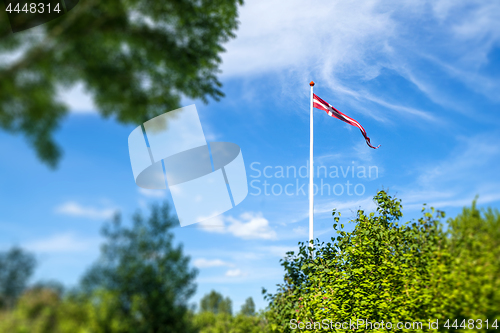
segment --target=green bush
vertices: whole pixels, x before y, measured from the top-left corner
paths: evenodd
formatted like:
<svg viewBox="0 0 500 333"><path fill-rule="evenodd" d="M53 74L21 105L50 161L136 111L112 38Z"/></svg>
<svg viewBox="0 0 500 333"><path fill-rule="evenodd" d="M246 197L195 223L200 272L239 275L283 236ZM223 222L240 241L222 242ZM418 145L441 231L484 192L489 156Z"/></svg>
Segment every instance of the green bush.
<svg viewBox="0 0 500 333"><path fill-rule="evenodd" d="M458 325L466 318L487 320L491 323L500 315L500 294L499 235L500 213L489 210L482 217L473 203L472 209L465 208L462 214L450 220L448 230L444 232L441 220L446 214L440 211L422 209L423 215L419 220L399 224L402 214L401 201L390 197L385 191L381 191L373 198L377 204L377 213L366 214L358 209L353 232L345 232L342 223L337 237L328 243L314 242L312 251L307 243L299 243L301 249L297 255L290 251L282 263L286 272L284 281L276 294L267 294L270 305L266 316L273 332L291 332L300 327L301 332L333 331L332 324L346 322L352 324L336 331L371 331L375 323L411 323L412 328L404 331L422 332L428 330L429 320L438 322L439 330L449 330L443 327L447 319L458 319ZM337 230L339 218L333 210L335 222L333 226ZM372 325L364 325L368 320Z"/></svg>
<svg viewBox="0 0 500 333"><path fill-rule="evenodd" d="M36 286L25 291L19 299L17 305L13 310L0 313L0 333L83 333L114 332L116 331L94 330L97 321L94 313L98 312L100 317L104 316L101 312L105 312L102 306L97 306L91 303L90 300L74 295L69 295L62 297L60 290L55 289L51 286Z"/></svg>
<svg viewBox="0 0 500 333"><path fill-rule="evenodd" d="M194 315L194 323L199 333L263 333L268 332L264 319L261 315L257 316L248 316L243 314L239 314L235 316L227 313L216 313L205 311Z"/></svg>

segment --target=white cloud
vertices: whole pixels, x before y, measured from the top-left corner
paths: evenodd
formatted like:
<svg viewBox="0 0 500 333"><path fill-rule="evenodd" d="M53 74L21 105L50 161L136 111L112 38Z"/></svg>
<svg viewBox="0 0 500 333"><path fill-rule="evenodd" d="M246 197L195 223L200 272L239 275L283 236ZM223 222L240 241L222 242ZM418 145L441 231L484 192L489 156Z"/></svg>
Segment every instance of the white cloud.
<svg viewBox="0 0 500 333"><path fill-rule="evenodd" d="M500 3L496 1L481 1L473 0L463 4L456 2L454 8L466 9L461 13L461 19L455 21L451 26L451 30L454 34L456 38L458 38L462 41L467 41L477 43L482 46L482 50L468 50L468 54L475 54L481 56L484 62L486 57L484 50L490 47L494 43L500 39ZM475 6L470 6L472 4Z"/></svg>
<svg viewBox="0 0 500 333"><path fill-rule="evenodd" d="M308 235L308 230L304 227L300 226L295 228L294 227L293 232L296 234L302 236L304 236Z"/></svg>
<svg viewBox="0 0 500 333"><path fill-rule="evenodd" d="M138 190L140 194L146 197L155 198L164 198L166 195L166 191L164 190L157 190L140 188L139 186Z"/></svg>
<svg viewBox="0 0 500 333"><path fill-rule="evenodd" d="M198 226L205 231L219 233L229 233L236 237L244 239L265 239L272 240L277 239L277 234L270 226L268 220L262 216L262 213L255 213L247 212L240 215L238 219L230 216L226 217L221 215L201 223Z"/></svg>
<svg viewBox="0 0 500 333"><path fill-rule="evenodd" d="M276 239L276 232L270 228L268 220L263 217L261 213L256 213L256 214L248 212L240 215L240 219L236 219L232 217L228 217L227 219L229 223L228 230L231 233L235 236L246 239Z"/></svg>
<svg viewBox="0 0 500 333"><path fill-rule="evenodd" d="M281 258L285 257L287 252L294 251L294 253L297 253L299 249L298 246L267 246L260 249L266 254L270 254L277 257Z"/></svg>
<svg viewBox="0 0 500 333"><path fill-rule="evenodd" d="M311 3L298 0L257 0L246 3L240 10L241 27L236 31L237 37L226 45L227 52L223 54L223 75L229 77L249 77L266 73L275 73L284 94L292 101L306 96L307 89L296 90L297 82L307 83L313 77L320 87L329 89L337 100L351 105L356 112L361 112L381 122L394 121L394 117L387 115L386 109L398 114L435 123L438 118L420 105L410 105L408 101L365 84L388 70L411 82L431 100L454 111L470 111L468 106L463 104L463 95L445 91L448 85L443 85L435 76L463 82L470 88L494 100L498 100L499 79L478 74L479 67L488 63L489 51L500 42L500 2L480 0L455 1L447 0L410 1L396 2L385 0L371 0L360 2L345 0ZM422 64L431 61L437 68L430 71L422 70ZM422 18L426 21L425 26L420 25ZM369 107L374 102L378 108Z"/></svg>
<svg viewBox="0 0 500 333"><path fill-rule="evenodd" d="M223 258L221 259L228 263L231 262L235 262L248 261L259 260L263 257L260 253L256 253L253 249L247 251L235 249L228 251L221 248L215 247L210 248L197 249L192 249L189 254L195 257L208 257Z"/></svg>
<svg viewBox="0 0 500 333"><path fill-rule="evenodd" d="M226 45L227 51L223 56L224 63L223 70L226 75L256 74L299 66L303 66L308 62L316 66L321 62L330 67L334 66L340 62L350 62L354 63L361 60L362 53L361 49L366 48L366 42L371 42L385 38L393 33L388 14L377 10L376 5L379 1L365 1L361 3L346 1L324 2L315 5L299 0L290 0L285 2L276 0L246 2L240 11L241 26L237 32L237 38Z"/></svg>
<svg viewBox="0 0 500 333"><path fill-rule="evenodd" d="M227 232L226 227L224 220L224 216L223 215L219 215L212 218L203 221L195 225L195 226L204 230L205 231L215 233L225 233Z"/></svg>
<svg viewBox="0 0 500 333"><path fill-rule="evenodd" d="M110 208L106 208L100 209L92 207L87 207L83 206L78 203L74 202L67 202L55 208L56 213L72 216L79 217L84 217L92 219L106 219L112 217L115 213L117 209Z"/></svg>
<svg viewBox="0 0 500 333"><path fill-rule="evenodd" d="M239 269L231 269L227 271L226 270L225 276L230 277L241 277L247 275L244 273Z"/></svg>
<svg viewBox="0 0 500 333"><path fill-rule="evenodd" d="M398 38L404 41L407 37L398 35L402 31L391 13L405 6L376 0L365 1L361 3L349 1L322 2L314 5L300 0L281 1L275 0L247 2L240 11L241 26L237 32L237 38L228 43L226 52L223 56L223 75L232 76L245 76L273 72L280 72L279 78L283 93L292 100L301 94L291 87L290 82L307 82L312 76L321 87L335 92L337 100L342 99L353 105L354 109L381 122L387 122L390 118L384 113L374 112L373 108L367 108L366 103L373 103L398 113L430 121L436 118L424 110L390 101L376 93L369 92L360 84L348 86L346 77L360 76L361 80L354 80L361 83L379 76L382 68L390 64L390 57L396 54L394 45L399 45ZM283 76L286 71L292 74L292 78ZM372 61L375 57L381 61ZM279 12L279 19L275 18Z"/></svg>
<svg viewBox="0 0 500 333"><path fill-rule="evenodd" d="M85 239L81 237L78 237L72 233L64 233L62 234L57 234L44 239L37 240L26 243L22 246L31 251L37 252L52 253L83 252L87 251L90 249L97 248L100 239Z"/></svg>
<svg viewBox="0 0 500 333"><path fill-rule="evenodd" d="M79 83L74 86L69 88L65 87L61 87L58 92L59 98L69 106L69 110L74 113L89 114L95 114L97 109L90 94L85 91L83 84Z"/></svg>
<svg viewBox="0 0 500 333"><path fill-rule="evenodd" d="M216 259L210 260L202 258L197 258L199 259L194 260L193 264L195 267L202 268L218 267L225 266L232 266L232 264L219 259Z"/></svg>
<svg viewBox="0 0 500 333"><path fill-rule="evenodd" d="M433 165L426 165L420 169L421 173L418 179L418 183L423 187L432 188L440 186L439 183L448 182L455 182L464 179L472 179L479 176L482 177L489 173L493 176L497 175L496 171L491 170L489 166L492 162L500 160L500 145L497 140L497 134L485 134L487 133L472 137L464 137L458 138L456 148L447 157Z"/></svg>
<svg viewBox="0 0 500 333"><path fill-rule="evenodd" d="M500 183L498 179L497 170L490 166L500 164L500 146L498 142L496 133L484 133L471 137L461 137L457 139L456 148L440 160L425 164L419 163L413 171L416 176L414 182L398 189L401 194L399 197L403 199L403 205L405 209L421 209L423 202L438 208L464 206L470 204L475 195L479 194L479 203L487 203L500 200L498 189ZM488 179L486 185L482 179Z"/></svg>
<svg viewBox="0 0 500 333"><path fill-rule="evenodd" d="M198 283L203 284L209 283L220 284L226 286L230 284L240 284L241 287L246 288L248 282L256 282L258 285L265 281L274 284L278 281L279 283L283 278L283 271L282 267L264 267L260 266L257 268L252 268L250 275L248 272L236 269L227 271L224 275L201 277L197 279Z"/></svg>
<svg viewBox="0 0 500 333"><path fill-rule="evenodd" d="M423 207L423 203L427 203L427 207L434 207L438 209L442 209L446 207L459 207L470 206L476 195L465 195L465 197L439 201L439 199L432 197L427 197L426 200L422 200L421 202L407 205L403 205L405 209L420 209ZM492 193L493 194L480 195L477 200L477 204L486 204L494 202L500 201L500 194Z"/></svg>
<svg viewBox="0 0 500 333"><path fill-rule="evenodd" d="M316 215L328 213L331 215L332 210L335 208L337 212L340 212L345 215L346 212L355 213L358 209L362 209L366 211L371 211L376 209L376 205L373 200L372 196L367 196L366 198L347 201L340 201L336 200L319 198L315 201L314 214ZM300 218L296 221L300 221L306 219L309 215L308 211L304 210L300 215Z"/></svg>

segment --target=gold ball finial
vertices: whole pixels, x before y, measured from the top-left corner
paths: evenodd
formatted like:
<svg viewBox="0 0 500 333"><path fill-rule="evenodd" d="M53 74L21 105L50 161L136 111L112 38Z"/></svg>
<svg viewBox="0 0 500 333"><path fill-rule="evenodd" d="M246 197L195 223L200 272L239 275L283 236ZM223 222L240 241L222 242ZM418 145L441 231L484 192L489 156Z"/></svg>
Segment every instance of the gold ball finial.
<svg viewBox="0 0 500 333"><path fill-rule="evenodd" d="M315 84L312 80L310 83L310 86L314 86Z"/></svg>

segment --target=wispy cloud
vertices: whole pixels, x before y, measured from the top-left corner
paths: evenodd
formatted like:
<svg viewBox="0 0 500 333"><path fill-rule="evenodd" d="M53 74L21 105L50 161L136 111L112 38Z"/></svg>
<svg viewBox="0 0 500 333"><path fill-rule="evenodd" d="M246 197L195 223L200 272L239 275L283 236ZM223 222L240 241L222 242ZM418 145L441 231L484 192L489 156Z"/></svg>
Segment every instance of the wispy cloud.
<svg viewBox="0 0 500 333"><path fill-rule="evenodd" d="M331 213L334 208L339 212L344 212L348 211L353 213L360 209L368 211L376 210L376 206L371 195L366 197L353 200L345 201L336 200L319 198L315 203L314 211L315 215L323 214L327 213ZM308 212L304 211L302 214L302 219L308 218Z"/></svg>
<svg viewBox="0 0 500 333"><path fill-rule="evenodd" d="M308 63L318 66L329 64L331 66L343 62L353 62L362 61L363 50L367 48L367 42L376 42L392 34L392 27L389 14L377 10L378 1L366 1L362 3L354 3L350 1L338 1L322 4L321 9L299 0L282 1L276 0L254 1L245 4L240 12L241 27L237 32L237 38L227 45L227 53L223 55L224 64L223 68L225 75L255 74L298 66ZM320 44L322 52L316 52L311 50L317 50ZM280 12L280 18L276 19L276 12ZM330 19L335 16L335 20Z"/></svg>
<svg viewBox="0 0 500 333"><path fill-rule="evenodd" d="M63 204L55 208L56 213L69 216L90 218L91 219L106 219L111 217L118 211L114 208L101 208L101 209L93 207L87 206L83 206L76 202L71 201Z"/></svg>
<svg viewBox="0 0 500 333"><path fill-rule="evenodd" d="M248 274L246 274L239 269L231 269L227 271L226 270L225 276L234 278L239 277L240 277L244 276Z"/></svg>
<svg viewBox="0 0 500 333"><path fill-rule="evenodd" d="M298 250L298 246L267 246L259 248L259 250L268 255L270 254L273 256L281 258L285 257L287 252L294 251L296 254Z"/></svg>
<svg viewBox="0 0 500 333"><path fill-rule="evenodd" d="M500 200L498 193L498 188L500 184L496 170L492 169L490 165L498 165L500 161L500 145L497 139L497 133L485 133L471 137L457 137L457 144L455 149L441 159L433 162L424 164L420 163L415 168L416 180L406 186L397 187L401 195L405 209L421 209L423 202L436 207L455 207L470 204L475 195L479 194L479 202L486 203ZM489 179L487 185L481 180Z"/></svg>
<svg viewBox="0 0 500 333"><path fill-rule="evenodd" d="M302 236L306 236L308 234L308 230L304 227L300 226L299 227L293 228L293 232L297 235Z"/></svg>
<svg viewBox="0 0 500 333"><path fill-rule="evenodd" d="M470 206L472 202L476 197L476 194L466 194L454 199L446 200L440 200L433 197L429 197L421 203L417 203L405 205L405 209L420 209L423 207L422 203L427 203L427 207L434 207L440 209L451 207L459 207ZM494 193L483 195L479 195L478 200L477 199L478 204L486 204L494 202L500 201L500 194Z"/></svg>
<svg viewBox="0 0 500 333"><path fill-rule="evenodd" d="M492 172L488 166L491 162L500 160L500 145L497 139L497 133L493 134L485 134L487 133L472 137L458 137L456 148L447 156L443 160L439 161L432 166L427 165L420 167L422 173L418 178L418 182L421 186L429 188L436 187L440 187L439 183L462 180L466 178L470 179L471 177L484 176L484 171L492 175L496 175L496 171Z"/></svg>
<svg viewBox="0 0 500 333"><path fill-rule="evenodd" d="M198 258L193 261L193 265L196 267L201 268L209 268L214 267L229 266L233 266L233 264L224 261L220 259L213 259L211 260L203 258Z"/></svg>
<svg viewBox="0 0 500 333"><path fill-rule="evenodd" d="M138 187L138 192L142 195L146 197L153 198L164 198L166 195L166 190L160 190L146 189Z"/></svg>
<svg viewBox="0 0 500 333"><path fill-rule="evenodd" d="M298 88L296 82L307 82L313 77L320 87L327 88L335 94L335 100L352 105L353 109L380 122L394 122L394 118L387 115L386 109L399 116L439 124L441 116L429 110L421 104L412 104L409 99L394 95L376 85L369 82L390 72L395 77L405 79L436 104L470 115L468 107L463 105L464 94L447 90L451 83L463 82L472 90L498 102L500 79L480 73L479 69L488 63L490 51L500 42L500 3L494 1L472 0L461 1L439 0L394 2L385 0L370 0L359 3L346 0L326 2L312 6L300 0L281 1L270 0L248 2L242 7L240 13L241 26L237 32L237 38L228 43L226 52L223 56L223 75L230 77L248 77L265 73L277 73L282 87L282 92L292 101L305 97L308 89ZM429 64L429 59L435 64L429 74L422 70L422 63ZM424 17L426 24L422 28L421 21ZM276 19L277 11L281 16ZM415 31L414 26L421 27Z"/></svg>
<svg viewBox="0 0 500 333"><path fill-rule="evenodd" d="M265 281L271 281L274 283L282 281L283 275L283 269L280 267L260 267L257 269L253 266L250 271L238 269L234 269L226 271L224 275L219 275L203 277L198 278L197 282L201 284L210 283L220 284L224 285L231 284L242 284L242 286L246 286L244 284L252 281L256 282L261 283Z"/></svg>
<svg viewBox="0 0 500 333"><path fill-rule="evenodd" d="M63 233L51 236L47 238L31 241L22 245L28 250L36 252L51 253L84 252L92 249L97 248L100 240L96 238L92 239L80 237L72 233Z"/></svg>

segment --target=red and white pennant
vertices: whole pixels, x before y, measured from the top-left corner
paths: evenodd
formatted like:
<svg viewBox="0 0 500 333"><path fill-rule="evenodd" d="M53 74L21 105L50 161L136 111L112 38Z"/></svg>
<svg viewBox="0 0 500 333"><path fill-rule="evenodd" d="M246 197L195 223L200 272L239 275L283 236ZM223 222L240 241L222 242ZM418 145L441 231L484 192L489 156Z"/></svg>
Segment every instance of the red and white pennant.
<svg viewBox="0 0 500 333"><path fill-rule="evenodd" d="M370 138L368 137L364 128L355 120L346 115L339 111L331 105L320 98L315 94L313 94L313 107L319 109L326 111L329 116L336 118L360 129L361 132L365 139L368 146L374 149L380 148L380 145L376 147L372 146L370 142Z"/></svg>

